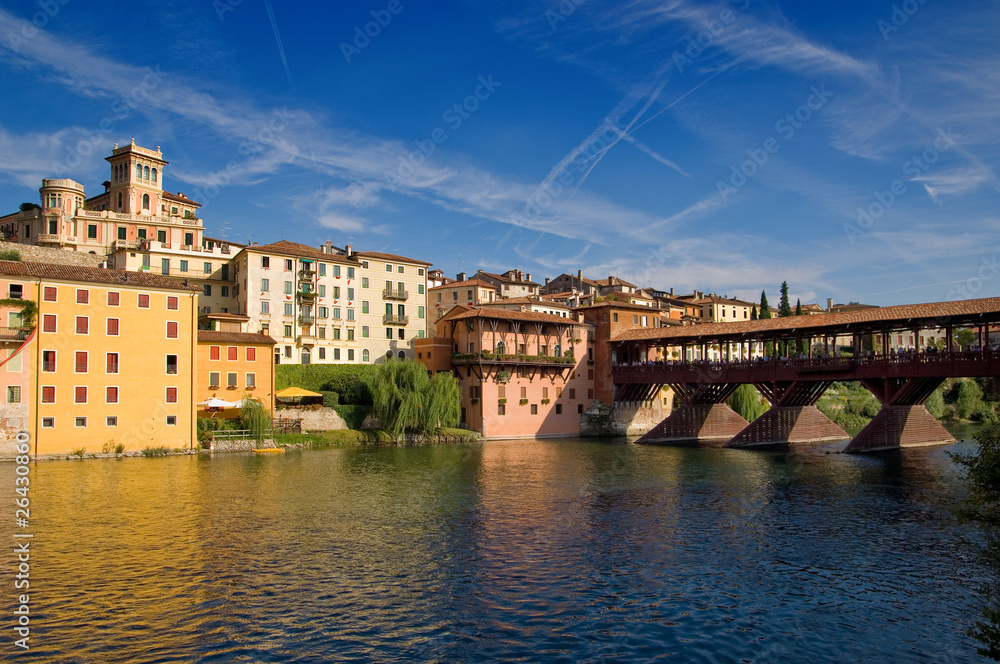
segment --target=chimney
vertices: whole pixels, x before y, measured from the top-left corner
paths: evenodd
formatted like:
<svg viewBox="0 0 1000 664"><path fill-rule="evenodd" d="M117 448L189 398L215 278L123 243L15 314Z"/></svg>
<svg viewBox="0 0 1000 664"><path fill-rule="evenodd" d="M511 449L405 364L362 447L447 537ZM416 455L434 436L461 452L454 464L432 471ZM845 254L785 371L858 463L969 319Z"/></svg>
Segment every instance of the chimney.
<svg viewBox="0 0 1000 664"><path fill-rule="evenodd" d="M669 292L670 296L670 297L674 297L674 289L675 288L671 287Z"/></svg>
<svg viewBox="0 0 1000 664"><path fill-rule="evenodd" d="M465 272L458 272L456 276L456 281L463 282L467 280L466 277L467 276Z"/></svg>
<svg viewBox="0 0 1000 664"><path fill-rule="evenodd" d="M832 298L828 298L827 301L827 313L831 312L833 304L833 302Z"/></svg>
<svg viewBox="0 0 1000 664"><path fill-rule="evenodd" d="M347 244L349 245L345 245L345 253L347 257L351 257L353 254L351 245ZM330 244L331 244L332 247L332 241Z"/></svg>
<svg viewBox="0 0 1000 664"><path fill-rule="evenodd" d="M527 273L526 277L526 281L530 282L532 280L531 277L532 277L531 273Z"/></svg>
<svg viewBox="0 0 1000 664"><path fill-rule="evenodd" d="M578 276L577 274L578 282L578 286L581 291L583 291L582 270L578 270Z"/></svg>
<svg viewBox="0 0 1000 664"><path fill-rule="evenodd" d="M550 282L550 278L546 277L544 283L545 287L548 287Z"/></svg>
<svg viewBox="0 0 1000 664"><path fill-rule="evenodd" d="M613 281L614 279L613 275L609 275L608 278L608 285L609 289L611 289L613 285Z"/></svg>

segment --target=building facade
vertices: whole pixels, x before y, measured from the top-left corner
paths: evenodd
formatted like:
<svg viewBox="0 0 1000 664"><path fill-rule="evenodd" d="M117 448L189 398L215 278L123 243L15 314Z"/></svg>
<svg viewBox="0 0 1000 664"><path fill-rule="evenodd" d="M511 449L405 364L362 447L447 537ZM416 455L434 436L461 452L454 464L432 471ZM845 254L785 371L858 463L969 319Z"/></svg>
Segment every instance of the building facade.
<svg viewBox="0 0 1000 664"><path fill-rule="evenodd" d="M31 437L33 454L65 454L81 448L96 453L113 440L134 451L149 446L191 448L195 440L195 421L192 406L195 390L196 329L198 300L196 290L158 276L99 269L30 263L0 261L0 278L7 293L16 292L38 304L34 339L21 353L19 376L9 361L0 377L6 380L4 390L10 406L15 386L29 414L23 427Z"/></svg>

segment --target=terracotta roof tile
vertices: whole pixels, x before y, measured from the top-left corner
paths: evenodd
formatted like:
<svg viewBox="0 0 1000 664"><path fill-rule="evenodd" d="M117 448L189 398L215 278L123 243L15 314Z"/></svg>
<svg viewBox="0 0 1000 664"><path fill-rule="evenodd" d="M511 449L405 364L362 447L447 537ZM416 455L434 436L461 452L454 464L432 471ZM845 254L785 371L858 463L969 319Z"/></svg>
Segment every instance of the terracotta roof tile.
<svg viewBox="0 0 1000 664"><path fill-rule="evenodd" d="M585 323L579 323L575 319L535 312L529 312L517 310L509 310L487 307L471 308L467 311L451 316L449 320L458 320L472 318L489 318L503 320L512 320L534 322L544 322L585 326Z"/></svg>
<svg viewBox="0 0 1000 664"><path fill-rule="evenodd" d="M203 289L199 286L185 286L178 280L142 272L130 272L125 270L93 268L42 263L7 261L0 261L0 274L11 276L20 276L97 283L200 292Z"/></svg>
<svg viewBox="0 0 1000 664"><path fill-rule="evenodd" d="M205 343L213 342L226 343L235 343L258 344L274 345L279 343L268 335L257 333L233 332L225 332L205 330L198 330L198 343Z"/></svg>
<svg viewBox="0 0 1000 664"><path fill-rule="evenodd" d="M613 342L667 339L714 338L750 338L757 334L770 333L775 336L785 331L803 331L814 334L821 332L825 328L840 328L849 325L858 330L881 328L881 323L900 321L900 329L905 329L903 325L924 325L929 327L943 324L942 320L953 317L974 318L984 314L993 314L990 320L1000 320L1000 297L973 300L880 307L842 313L831 313L724 323L706 323L665 330L661 329L628 331L614 338Z"/></svg>
<svg viewBox="0 0 1000 664"><path fill-rule="evenodd" d="M243 250L271 254L275 254L296 257L303 257L333 262L357 264L357 258L334 254L326 253L317 248L306 245L284 240L264 245L256 245L246 246Z"/></svg>
<svg viewBox="0 0 1000 664"><path fill-rule="evenodd" d="M442 285L429 288L428 290L435 290L447 288L458 287L477 286L496 290L496 286L490 283L477 279L470 279L468 280L459 282L457 281L453 281Z"/></svg>
<svg viewBox="0 0 1000 664"><path fill-rule="evenodd" d="M430 266L429 265L433 264L429 262L393 254L370 251L366 251L364 252L355 252L355 255L369 258L373 258L381 260L410 263Z"/></svg>

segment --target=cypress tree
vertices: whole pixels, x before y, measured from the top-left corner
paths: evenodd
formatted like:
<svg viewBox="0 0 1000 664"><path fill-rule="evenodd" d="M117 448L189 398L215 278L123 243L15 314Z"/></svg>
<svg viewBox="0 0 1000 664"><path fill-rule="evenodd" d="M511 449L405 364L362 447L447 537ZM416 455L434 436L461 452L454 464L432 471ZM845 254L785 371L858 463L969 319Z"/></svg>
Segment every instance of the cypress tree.
<svg viewBox="0 0 1000 664"><path fill-rule="evenodd" d="M758 316L757 307L755 303L753 303L750 315L750 320L758 320Z"/></svg>
<svg viewBox="0 0 1000 664"><path fill-rule="evenodd" d="M784 317L793 315L789 300L787 280L782 282L780 293L779 317Z"/></svg>
<svg viewBox="0 0 1000 664"><path fill-rule="evenodd" d="M795 310L795 315L797 316L801 316L802 314L802 309L801 300L797 298L797 302Z"/></svg>
<svg viewBox="0 0 1000 664"><path fill-rule="evenodd" d="M771 314L770 307L769 307L765 291L762 291L761 298L760 310L758 315L759 319L769 319L772 317Z"/></svg>

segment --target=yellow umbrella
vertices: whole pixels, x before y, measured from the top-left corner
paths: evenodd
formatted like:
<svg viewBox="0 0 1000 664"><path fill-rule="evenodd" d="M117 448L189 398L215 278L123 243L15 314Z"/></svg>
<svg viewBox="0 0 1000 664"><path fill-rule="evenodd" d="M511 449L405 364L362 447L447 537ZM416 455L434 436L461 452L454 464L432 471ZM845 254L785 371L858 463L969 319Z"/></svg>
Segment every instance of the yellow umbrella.
<svg viewBox="0 0 1000 664"><path fill-rule="evenodd" d="M290 387L275 393L275 397L284 398L309 397L322 397L322 394L310 391L297 387Z"/></svg>

